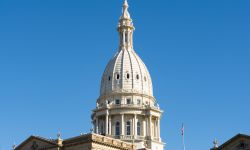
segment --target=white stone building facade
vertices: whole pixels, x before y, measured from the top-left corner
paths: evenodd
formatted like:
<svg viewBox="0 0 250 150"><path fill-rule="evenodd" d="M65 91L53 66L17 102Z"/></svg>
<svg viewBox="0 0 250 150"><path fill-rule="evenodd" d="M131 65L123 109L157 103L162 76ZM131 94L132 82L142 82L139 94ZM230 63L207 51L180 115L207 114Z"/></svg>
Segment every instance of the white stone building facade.
<svg viewBox="0 0 250 150"><path fill-rule="evenodd" d="M111 59L108 63L102 77L101 84L100 95L96 102L97 104L92 114L92 120L95 133L100 134L122 140L128 142L136 143L137 149L147 148L145 149L160 150L164 150L164 144L161 139L160 130L160 122L163 111L162 111L153 95L153 89L151 77L147 68L141 59L136 53L133 47L133 34L135 29L133 25L133 22L128 11L128 4L126 0L124 1L122 14L119 20L119 24L117 29L119 33L119 48L117 53Z"/></svg>

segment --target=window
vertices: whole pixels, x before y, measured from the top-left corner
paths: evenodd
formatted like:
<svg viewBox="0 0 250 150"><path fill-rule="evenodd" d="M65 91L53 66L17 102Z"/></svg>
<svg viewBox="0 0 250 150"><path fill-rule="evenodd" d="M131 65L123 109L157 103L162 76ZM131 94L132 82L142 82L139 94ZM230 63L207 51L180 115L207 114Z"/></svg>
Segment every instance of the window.
<svg viewBox="0 0 250 150"><path fill-rule="evenodd" d="M116 76L117 81L118 80L120 79L120 75L118 73Z"/></svg>
<svg viewBox="0 0 250 150"><path fill-rule="evenodd" d="M125 41L127 44L128 40L128 33L125 33Z"/></svg>
<svg viewBox="0 0 250 150"><path fill-rule="evenodd" d="M131 122L129 120L126 124L126 135L131 135Z"/></svg>
<svg viewBox="0 0 250 150"><path fill-rule="evenodd" d="M126 77L127 77L128 80L130 78L130 74L128 72Z"/></svg>
<svg viewBox="0 0 250 150"><path fill-rule="evenodd" d="M144 80L146 83L147 80L146 76L144 76Z"/></svg>
<svg viewBox="0 0 250 150"><path fill-rule="evenodd" d="M126 100L127 104L131 104L131 99L128 99Z"/></svg>
<svg viewBox="0 0 250 150"><path fill-rule="evenodd" d="M109 75L108 80L111 81L111 76L110 77Z"/></svg>
<svg viewBox="0 0 250 150"><path fill-rule="evenodd" d="M101 122L101 126L100 133L103 134L104 134L104 122Z"/></svg>
<svg viewBox="0 0 250 150"><path fill-rule="evenodd" d="M137 135L140 136L141 134L141 123L139 122L137 122Z"/></svg>
<svg viewBox="0 0 250 150"><path fill-rule="evenodd" d="M137 99L137 105L140 105L141 104L141 100L139 99Z"/></svg>
<svg viewBox="0 0 250 150"><path fill-rule="evenodd" d="M118 99L116 99L115 102L116 105L120 105L120 100Z"/></svg>
<svg viewBox="0 0 250 150"><path fill-rule="evenodd" d="M139 79L139 75L137 73L136 78L138 81Z"/></svg>
<svg viewBox="0 0 250 150"><path fill-rule="evenodd" d="M120 123L118 122L116 122L115 127L115 135L118 136L120 135Z"/></svg>

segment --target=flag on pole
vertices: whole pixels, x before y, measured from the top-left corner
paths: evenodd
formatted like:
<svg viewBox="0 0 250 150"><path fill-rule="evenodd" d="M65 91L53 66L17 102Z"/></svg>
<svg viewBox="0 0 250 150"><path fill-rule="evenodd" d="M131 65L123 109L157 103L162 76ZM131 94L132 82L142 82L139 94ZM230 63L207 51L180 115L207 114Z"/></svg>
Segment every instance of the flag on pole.
<svg viewBox="0 0 250 150"><path fill-rule="evenodd" d="M181 133L182 136L184 136L184 124L182 124Z"/></svg>

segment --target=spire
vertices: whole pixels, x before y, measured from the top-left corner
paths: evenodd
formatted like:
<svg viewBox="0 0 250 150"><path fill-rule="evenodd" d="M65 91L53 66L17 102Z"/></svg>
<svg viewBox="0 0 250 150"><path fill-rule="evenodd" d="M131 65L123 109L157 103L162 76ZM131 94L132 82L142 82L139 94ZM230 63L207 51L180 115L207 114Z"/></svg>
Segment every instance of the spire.
<svg viewBox="0 0 250 150"><path fill-rule="evenodd" d="M133 24L132 20L128 11L128 7L129 7L127 0L124 0L122 12L122 14L119 20L118 29L118 30L120 37L120 45L119 43L120 50L125 50L123 49L132 50L133 48L133 32L135 29L133 25Z"/></svg>
<svg viewBox="0 0 250 150"><path fill-rule="evenodd" d="M123 6L122 17L121 15L120 19L130 19L130 15L128 11L128 7L129 7L127 0L125 0Z"/></svg>

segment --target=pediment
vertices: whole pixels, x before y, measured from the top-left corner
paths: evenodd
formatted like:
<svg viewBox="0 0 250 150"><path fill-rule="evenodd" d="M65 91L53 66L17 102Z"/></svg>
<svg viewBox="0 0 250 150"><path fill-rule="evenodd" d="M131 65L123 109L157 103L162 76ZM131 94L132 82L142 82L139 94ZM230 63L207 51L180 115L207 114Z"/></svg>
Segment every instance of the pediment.
<svg viewBox="0 0 250 150"><path fill-rule="evenodd" d="M239 135L236 136L231 139L222 145L219 149L222 150L250 150L250 137L248 136L239 134Z"/></svg>
<svg viewBox="0 0 250 150"><path fill-rule="evenodd" d="M18 146L15 150L37 150L49 148L55 147L58 145L53 141L55 140L51 140L39 137L33 136L30 137Z"/></svg>

